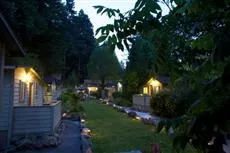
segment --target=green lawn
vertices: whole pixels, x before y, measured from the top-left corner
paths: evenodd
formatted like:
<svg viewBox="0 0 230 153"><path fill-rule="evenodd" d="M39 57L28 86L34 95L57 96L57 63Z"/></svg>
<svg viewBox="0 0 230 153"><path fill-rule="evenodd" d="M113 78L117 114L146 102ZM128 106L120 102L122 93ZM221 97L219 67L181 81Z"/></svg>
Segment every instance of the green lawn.
<svg viewBox="0 0 230 153"><path fill-rule="evenodd" d="M154 127L149 125L145 125L141 123L141 122L137 120L133 120L127 117L127 115L122 113L117 112L112 108L108 106L96 103L91 101L92 102L86 102L83 104L87 117L86 121L86 125L92 130L93 152L96 153L111 153L125 151L134 150L138 149L146 153L150 153L151 144L155 143L159 143L162 151L162 153L171 153L172 147L170 138L165 133L155 134L154 131Z"/></svg>

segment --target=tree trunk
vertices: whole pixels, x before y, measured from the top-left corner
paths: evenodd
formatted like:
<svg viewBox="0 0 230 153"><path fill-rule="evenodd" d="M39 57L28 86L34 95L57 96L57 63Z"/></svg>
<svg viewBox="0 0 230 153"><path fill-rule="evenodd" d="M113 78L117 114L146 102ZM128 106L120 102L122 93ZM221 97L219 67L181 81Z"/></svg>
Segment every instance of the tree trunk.
<svg viewBox="0 0 230 153"><path fill-rule="evenodd" d="M101 98L104 99L105 97L105 88L104 90L105 86L105 77L102 77L101 80Z"/></svg>

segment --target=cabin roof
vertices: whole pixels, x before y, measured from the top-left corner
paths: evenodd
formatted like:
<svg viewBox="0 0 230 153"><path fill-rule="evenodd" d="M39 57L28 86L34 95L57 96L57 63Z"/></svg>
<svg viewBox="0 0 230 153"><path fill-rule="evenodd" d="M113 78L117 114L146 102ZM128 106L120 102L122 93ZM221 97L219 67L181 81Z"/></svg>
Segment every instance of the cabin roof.
<svg viewBox="0 0 230 153"><path fill-rule="evenodd" d="M170 82L170 78L167 76L157 76L156 79L160 82L164 84L169 84Z"/></svg>
<svg viewBox="0 0 230 153"><path fill-rule="evenodd" d="M152 77L148 80L147 84L148 84L152 81L150 80L156 80L163 84L169 84L170 82L170 78L167 76L157 76L156 77Z"/></svg>
<svg viewBox="0 0 230 153"><path fill-rule="evenodd" d="M1 12L0 13L0 41L4 42L4 43L6 46L7 52L11 54L9 55L16 56L25 56L25 51L21 44L18 40L13 31L9 25Z"/></svg>
<svg viewBox="0 0 230 153"><path fill-rule="evenodd" d="M57 77L52 76L48 76L44 78L44 81L48 84L52 84L53 82L57 85L60 85L61 84L61 80L56 78Z"/></svg>
<svg viewBox="0 0 230 153"><path fill-rule="evenodd" d="M40 76L33 68L34 67L26 66L4 66L4 69L15 69L20 68L27 69L27 71L31 73L35 76L36 76L36 77L39 81L39 82L45 86L47 86L47 84Z"/></svg>

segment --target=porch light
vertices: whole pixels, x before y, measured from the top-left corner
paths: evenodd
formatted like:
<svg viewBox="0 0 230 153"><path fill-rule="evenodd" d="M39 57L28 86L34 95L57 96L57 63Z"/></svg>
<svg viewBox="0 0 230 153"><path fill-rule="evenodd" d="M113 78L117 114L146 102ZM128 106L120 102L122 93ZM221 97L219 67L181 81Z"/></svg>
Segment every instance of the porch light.
<svg viewBox="0 0 230 153"><path fill-rule="evenodd" d="M134 117L138 120L140 120L142 119L138 116Z"/></svg>
<svg viewBox="0 0 230 153"><path fill-rule="evenodd" d="M22 82L30 82L32 78L30 74L26 73L25 73L22 80L24 81Z"/></svg>
<svg viewBox="0 0 230 153"><path fill-rule="evenodd" d="M153 86L160 86L160 82L156 80L151 80L150 84Z"/></svg>

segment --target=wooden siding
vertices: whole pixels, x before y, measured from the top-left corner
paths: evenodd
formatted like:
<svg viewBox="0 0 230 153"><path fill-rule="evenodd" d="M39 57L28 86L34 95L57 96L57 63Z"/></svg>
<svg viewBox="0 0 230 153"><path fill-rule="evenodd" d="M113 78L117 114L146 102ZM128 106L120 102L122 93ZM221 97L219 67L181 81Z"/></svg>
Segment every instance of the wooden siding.
<svg viewBox="0 0 230 153"><path fill-rule="evenodd" d="M20 67L15 69L15 78L14 91L14 106L28 106L29 94L29 83L26 83L25 97L25 101L22 103L23 102L19 102L19 95L20 85L20 81L22 81L24 76L26 72L25 73L25 68L22 68ZM33 106L42 106L43 104L43 89L42 85L41 85L36 77L37 76L32 75L31 82L35 83L33 84L34 92L32 93L33 95Z"/></svg>
<svg viewBox="0 0 230 153"><path fill-rule="evenodd" d="M2 106L2 110L0 112L0 130L8 130L9 128L9 124L10 120L9 122L11 111L10 113L11 109L12 101L11 102L12 95L11 97L12 91L12 78L13 76L12 71L5 71L4 74L3 91L2 105L0 106Z"/></svg>
<svg viewBox="0 0 230 153"><path fill-rule="evenodd" d="M12 70L6 70L8 71L4 71L4 75L3 90L0 94L2 94L2 99L0 115L0 149L6 149L9 145L9 140L11 135L12 123L12 111L13 95L12 97L13 89L13 79L14 71Z"/></svg>
<svg viewBox="0 0 230 153"><path fill-rule="evenodd" d="M141 111L151 111L150 100L151 100L151 96L143 95L133 95L133 107Z"/></svg>
<svg viewBox="0 0 230 153"><path fill-rule="evenodd" d="M51 134L53 133L53 131L58 124L61 118L61 102L58 102L58 103L50 105L44 106L32 106L34 107L28 106L22 106L14 107L13 120L13 129L12 134L15 135L25 135L33 133L42 134L42 133Z"/></svg>
<svg viewBox="0 0 230 153"><path fill-rule="evenodd" d="M4 71L4 66L5 58L4 60L5 56L5 52L4 47L1 43L0 41L0 112L1 112L3 103L2 100L3 96L2 92L3 94L2 90L3 92L3 85Z"/></svg>

